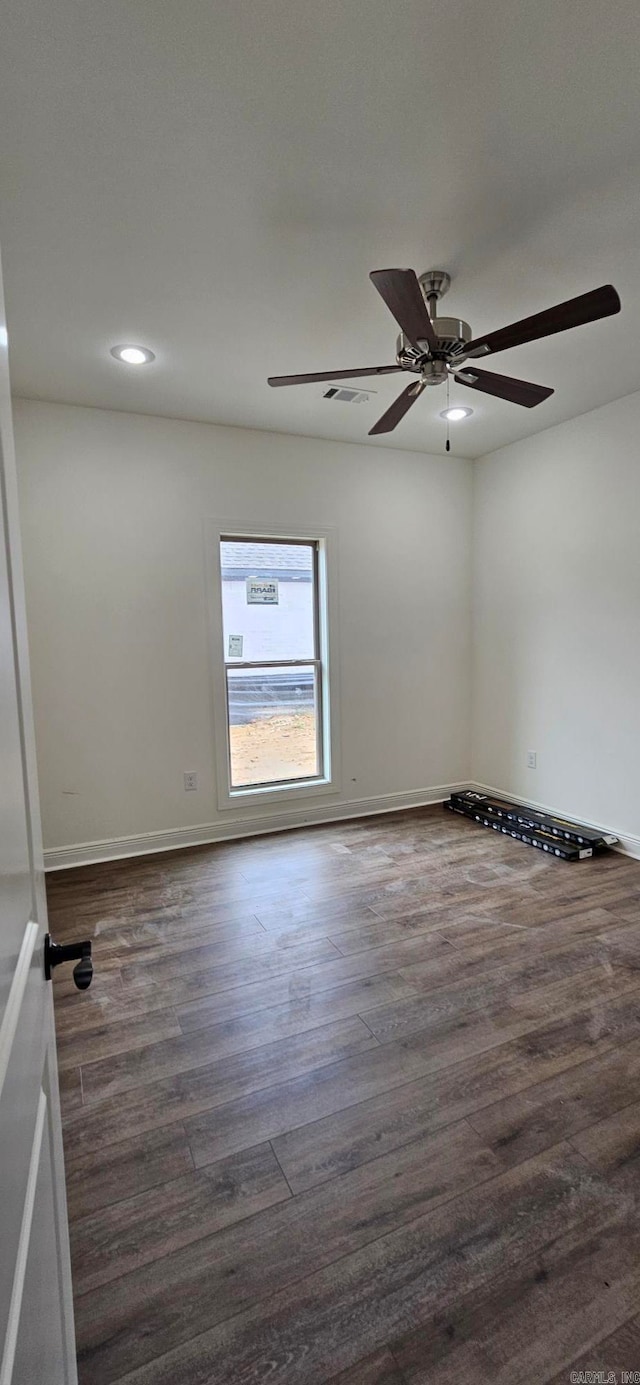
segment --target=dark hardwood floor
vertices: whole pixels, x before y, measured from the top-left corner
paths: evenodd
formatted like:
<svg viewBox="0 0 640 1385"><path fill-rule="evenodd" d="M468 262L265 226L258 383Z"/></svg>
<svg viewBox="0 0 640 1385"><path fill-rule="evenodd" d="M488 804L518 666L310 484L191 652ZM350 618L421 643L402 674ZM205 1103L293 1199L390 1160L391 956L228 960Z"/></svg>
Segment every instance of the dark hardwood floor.
<svg viewBox="0 0 640 1385"><path fill-rule="evenodd" d="M96 977L90 992L76 993L69 975L55 985L81 1385L527 1385L568 1382L570 1370L640 1370L640 863L613 852L578 864L562 863L434 808L61 872L48 878L51 931L58 941L92 936Z"/></svg>

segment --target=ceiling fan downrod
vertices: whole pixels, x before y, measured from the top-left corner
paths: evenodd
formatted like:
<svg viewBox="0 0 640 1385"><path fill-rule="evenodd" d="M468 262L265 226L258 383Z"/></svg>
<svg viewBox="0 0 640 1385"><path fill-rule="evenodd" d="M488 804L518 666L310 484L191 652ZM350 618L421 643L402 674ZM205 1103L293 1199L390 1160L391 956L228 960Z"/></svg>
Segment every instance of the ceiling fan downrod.
<svg viewBox="0 0 640 1385"><path fill-rule="evenodd" d="M451 283L450 275L446 271L438 270L430 270L421 275L418 280L429 309L429 313L432 323L437 317L437 303L447 293Z"/></svg>

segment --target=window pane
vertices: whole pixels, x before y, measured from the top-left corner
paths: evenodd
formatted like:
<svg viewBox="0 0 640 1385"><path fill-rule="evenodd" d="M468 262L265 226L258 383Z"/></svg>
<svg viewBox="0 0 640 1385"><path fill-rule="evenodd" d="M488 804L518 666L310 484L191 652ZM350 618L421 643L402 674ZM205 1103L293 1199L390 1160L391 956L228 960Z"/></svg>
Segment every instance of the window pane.
<svg viewBox="0 0 640 1385"><path fill-rule="evenodd" d="M221 540L221 553L224 651L225 661L273 661L315 658L313 558L314 545L228 540Z"/></svg>
<svg viewBox="0 0 640 1385"><path fill-rule="evenodd" d="M318 708L314 665L280 669L227 669L231 778L232 788L319 776L317 742Z"/></svg>

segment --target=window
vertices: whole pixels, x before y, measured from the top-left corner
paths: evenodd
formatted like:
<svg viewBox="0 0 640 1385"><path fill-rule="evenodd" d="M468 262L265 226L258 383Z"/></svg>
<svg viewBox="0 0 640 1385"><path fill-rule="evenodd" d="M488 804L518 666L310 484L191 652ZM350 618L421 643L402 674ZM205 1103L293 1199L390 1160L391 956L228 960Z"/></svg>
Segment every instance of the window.
<svg viewBox="0 0 640 1385"><path fill-rule="evenodd" d="M252 792L326 786L330 780L329 700L326 647L325 553L322 539L250 538L221 533L219 539L226 716L228 789L230 797Z"/></svg>

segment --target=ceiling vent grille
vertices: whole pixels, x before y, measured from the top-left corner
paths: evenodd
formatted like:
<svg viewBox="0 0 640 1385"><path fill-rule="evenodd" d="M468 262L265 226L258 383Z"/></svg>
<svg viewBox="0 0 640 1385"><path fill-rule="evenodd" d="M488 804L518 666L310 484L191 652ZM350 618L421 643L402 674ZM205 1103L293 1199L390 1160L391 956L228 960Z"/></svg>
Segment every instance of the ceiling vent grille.
<svg viewBox="0 0 640 1385"><path fill-rule="evenodd" d="M343 402L356 403L368 402L370 395L368 392L356 389L335 387L331 386L324 394L324 398Z"/></svg>

